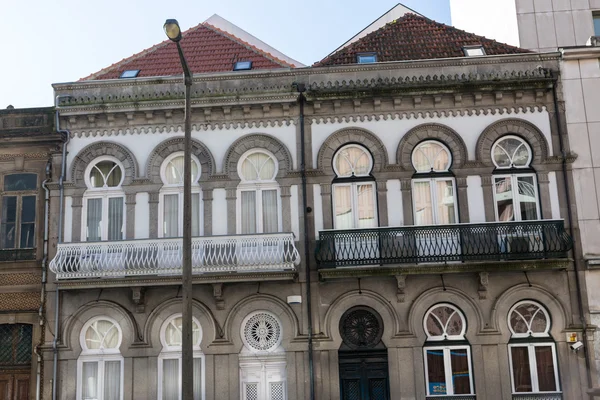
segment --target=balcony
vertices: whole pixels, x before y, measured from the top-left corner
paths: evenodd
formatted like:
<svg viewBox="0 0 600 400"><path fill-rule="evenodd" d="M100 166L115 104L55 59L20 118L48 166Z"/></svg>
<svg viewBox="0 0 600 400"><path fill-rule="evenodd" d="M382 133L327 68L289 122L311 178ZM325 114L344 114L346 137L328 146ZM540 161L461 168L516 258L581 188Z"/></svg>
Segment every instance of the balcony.
<svg viewBox="0 0 600 400"><path fill-rule="evenodd" d="M459 264L469 262L517 261L523 266L523 262L566 258L572 246L571 237L566 233L563 220L539 220L535 221L470 224L390 227L367 229L335 230L321 231L316 251L316 258L320 270L344 267L378 266L395 265L405 269L411 265L415 267L430 263L434 267L449 263Z"/></svg>
<svg viewBox="0 0 600 400"><path fill-rule="evenodd" d="M49 266L56 275L58 281L91 278L117 279L143 277L159 277L162 282L169 281L168 277L180 279L182 271L182 238L169 238L165 239L131 240L121 241L66 243L58 244L57 253ZM258 278L257 273L294 273L301 259L294 243L293 233L277 233L270 234L200 237L192 238L192 272L194 276L207 276L240 274L247 277L249 273Z"/></svg>

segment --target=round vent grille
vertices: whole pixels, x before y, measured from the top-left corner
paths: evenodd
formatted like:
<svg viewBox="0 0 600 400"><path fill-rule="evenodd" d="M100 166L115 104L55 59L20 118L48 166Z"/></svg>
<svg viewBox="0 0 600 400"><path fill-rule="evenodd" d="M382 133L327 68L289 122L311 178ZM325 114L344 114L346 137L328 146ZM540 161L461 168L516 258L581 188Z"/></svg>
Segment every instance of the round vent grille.
<svg viewBox="0 0 600 400"><path fill-rule="evenodd" d="M279 323L275 317L265 312L260 312L251 316L247 321L244 327L244 338L247 345L254 350L263 351L271 350L279 344L281 337L281 328Z"/></svg>
<svg viewBox="0 0 600 400"><path fill-rule="evenodd" d="M340 324L340 329L343 341L352 348L367 348L372 347L378 344L381 338L383 332L382 325L379 315L366 308L361 307L348 310L342 318Z"/></svg>

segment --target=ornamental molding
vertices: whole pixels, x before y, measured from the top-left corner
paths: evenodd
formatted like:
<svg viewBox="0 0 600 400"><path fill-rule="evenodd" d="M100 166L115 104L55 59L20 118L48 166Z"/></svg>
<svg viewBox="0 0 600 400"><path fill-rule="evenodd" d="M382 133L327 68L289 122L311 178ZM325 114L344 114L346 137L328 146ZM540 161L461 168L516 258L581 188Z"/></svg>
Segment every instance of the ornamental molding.
<svg viewBox="0 0 600 400"><path fill-rule="evenodd" d="M0 161L13 161L18 158L31 159L47 159L50 155L50 153L44 152L37 152L35 153L12 154L0 154Z"/></svg>

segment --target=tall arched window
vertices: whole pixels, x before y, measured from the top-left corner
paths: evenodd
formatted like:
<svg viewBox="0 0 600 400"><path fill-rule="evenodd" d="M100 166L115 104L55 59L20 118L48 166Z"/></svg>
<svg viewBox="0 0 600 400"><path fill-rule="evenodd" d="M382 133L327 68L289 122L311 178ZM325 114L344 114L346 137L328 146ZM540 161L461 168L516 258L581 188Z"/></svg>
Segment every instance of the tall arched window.
<svg viewBox="0 0 600 400"><path fill-rule="evenodd" d="M80 335L80 342L82 350L77 363L77 399L84 400L88 399L119 400L123 398L123 358L120 352L120 348L122 340L122 331L117 322L107 317L98 317L89 321L84 325Z"/></svg>
<svg viewBox="0 0 600 400"><path fill-rule="evenodd" d="M178 152L171 155L165 159L161 167L161 178L163 182L163 186L160 191L159 227L159 231L162 237L181 237L183 234L183 191L184 169L184 157L182 152ZM192 172L192 236L201 236L201 203L200 186L197 184L200 176L200 165L196 157L192 156L191 166Z"/></svg>
<svg viewBox="0 0 600 400"><path fill-rule="evenodd" d="M240 355L240 368L241 396L242 400L260 400L264 399L275 400L287 400L286 375L286 358L284 350L281 345L282 335L282 325L278 318L272 313L265 311L256 311L247 316L242 323L241 335L244 346Z"/></svg>
<svg viewBox="0 0 600 400"><path fill-rule="evenodd" d="M412 180L413 205L415 225L449 224L456 223L458 219L455 192L455 180L450 171L452 158L449 149L439 141L426 140L417 145L412 154L412 162L416 172Z"/></svg>
<svg viewBox="0 0 600 400"><path fill-rule="evenodd" d="M182 318L181 314L170 316L161 327L160 337L163 348L158 358L158 394L159 400L180 400L182 395L181 391L182 351ZM194 317L192 338L193 344L193 386L194 400L200 400L204 399L204 357L200 346L202 338L202 331L199 322Z"/></svg>
<svg viewBox="0 0 600 400"><path fill-rule="evenodd" d="M521 301L513 306L509 312L508 321L511 337L509 344L509 356L511 369L512 389L514 394L527 393L560 393L560 388L555 344L549 334L550 326L550 316L543 306L533 301Z"/></svg>
<svg viewBox="0 0 600 400"><path fill-rule="evenodd" d="M332 187L334 215L334 229L341 229L366 228L376 227L378 223L377 215L375 182L370 174L373 167L373 158L367 149L357 144L348 144L339 149L336 153L333 160L333 168L336 175Z"/></svg>
<svg viewBox="0 0 600 400"><path fill-rule="evenodd" d="M424 348L426 383L427 396L443 395L447 396L456 395L474 395L470 347L465 337L466 327L465 317L459 309L449 303L442 303L434 306L426 313L423 324L427 339Z"/></svg>
<svg viewBox="0 0 600 400"><path fill-rule="evenodd" d="M261 149L253 149L242 155L238 164L238 173L241 181L238 187L238 221L237 232L243 234L266 233L272 233L281 231L280 200L279 186L275 179L278 172L278 166L277 159L268 151Z"/></svg>
<svg viewBox="0 0 600 400"><path fill-rule="evenodd" d="M496 167L494 174L494 192L496 217L498 221L522 221L539 219L540 216L536 175L530 165L532 158L532 152L530 147L522 138L512 135L506 135L497 140L492 147L492 159Z"/></svg>
<svg viewBox="0 0 600 400"><path fill-rule="evenodd" d="M124 178L123 167L118 159L107 156L96 158L85 170L85 182L87 186L83 202L83 218L86 223L82 223L82 236L88 241L113 240L122 240L124 236L125 220L124 205L124 194L121 186Z"/></svg>

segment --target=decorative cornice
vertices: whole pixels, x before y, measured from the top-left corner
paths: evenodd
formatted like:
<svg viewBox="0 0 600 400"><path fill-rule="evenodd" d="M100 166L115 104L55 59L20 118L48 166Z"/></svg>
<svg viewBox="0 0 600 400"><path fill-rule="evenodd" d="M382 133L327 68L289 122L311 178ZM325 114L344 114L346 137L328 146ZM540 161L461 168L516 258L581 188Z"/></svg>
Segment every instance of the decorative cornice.
<svg viewBox="0 0 600 400"><path fill-rule="evenodd" d="M0 154L0 161L11 161L17 158L32 159L47 159L50 155L50 153L44 152L36 152L38 153L34 153L12 154Z"/></svg>

